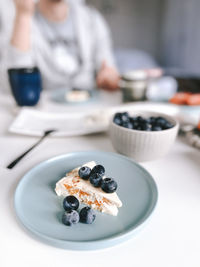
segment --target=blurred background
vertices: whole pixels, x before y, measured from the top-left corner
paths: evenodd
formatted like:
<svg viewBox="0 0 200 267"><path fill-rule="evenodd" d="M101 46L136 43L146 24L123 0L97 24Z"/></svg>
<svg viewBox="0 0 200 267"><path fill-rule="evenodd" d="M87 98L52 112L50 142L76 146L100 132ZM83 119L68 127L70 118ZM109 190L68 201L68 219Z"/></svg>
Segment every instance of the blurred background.
<svg viewBox="0 0 200 267"><path fill-rule="evenodd" d="M196 0L142 0L86 0L87 3L96 7L105 17L111 29L112 33L113 41L118 64L124 70L143 64L147 66L158 65L168 69L174 69L199 75L200 69L200 52L199 54L200 40L199 27L200 23L199 19L200 1ZM14 14L14 9L12 0L0 0L0 34L3 39L3 31L11 31ZM137 50L138 63L132 60L136 55Z"/></svg>
<svg viewBox="0 0 200 267"><path fill-rule="evenodd" d="M122 1L118 0L88 0L89 3L96 6L105 16L111 28L116 49L127 49L130 51L133 49L137 49L149 53L156 61L160 65L166 68L173 68L182 70L182 71L199 74L200 68L200 52L199 54L200 40L199 28L200 22L199 15L200 5L200 1L196 0L147 0L126 0Z"/></svg>

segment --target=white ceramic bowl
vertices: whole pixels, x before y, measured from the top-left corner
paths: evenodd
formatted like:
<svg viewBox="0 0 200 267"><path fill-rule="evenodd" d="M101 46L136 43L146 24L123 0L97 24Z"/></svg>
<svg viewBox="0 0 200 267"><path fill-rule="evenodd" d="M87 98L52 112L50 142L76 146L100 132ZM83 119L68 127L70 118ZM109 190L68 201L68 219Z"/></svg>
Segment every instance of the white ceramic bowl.
<svg viewBox="0 0 200 267"><path fill-rule="evenodd" d="M155 160L166 155L172 146L176 138L179 126L179 123L172 117L164 114L152 112L146 112L138 111L133 114L129 113L132 116L141 116L147 118L152 116L156 117L161 116L168 120L168 121L174 125L172 128L166 130L158 131L144 131L129 129L119 126L112 121L110 123L109 130L111 141L115 150L121 154L128 156L139 162Z"/></svg>

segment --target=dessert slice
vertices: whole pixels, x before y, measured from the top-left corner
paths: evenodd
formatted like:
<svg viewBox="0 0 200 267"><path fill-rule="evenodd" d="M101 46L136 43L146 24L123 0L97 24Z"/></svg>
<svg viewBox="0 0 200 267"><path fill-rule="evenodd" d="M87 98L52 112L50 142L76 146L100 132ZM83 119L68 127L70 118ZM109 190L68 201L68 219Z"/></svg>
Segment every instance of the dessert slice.
<svg viewBox="0 0 200 267"><path fill-rule="evenodd" d="M78 172L79 170L82 166L72 170L72 171L66 174L66 177L63 178L56 183L56 187L55 190L57 195L60 196L74 195L76 197L82 202L92 208L105 213L116 216L118 213L118 208L122 206L122 203L119 198L116 192L112 193L105 193L101 188L97 188L92 185L89 180L84 180L80 178ZM97 164L93 161L82 165L88 167L92 169Z"/></svg>

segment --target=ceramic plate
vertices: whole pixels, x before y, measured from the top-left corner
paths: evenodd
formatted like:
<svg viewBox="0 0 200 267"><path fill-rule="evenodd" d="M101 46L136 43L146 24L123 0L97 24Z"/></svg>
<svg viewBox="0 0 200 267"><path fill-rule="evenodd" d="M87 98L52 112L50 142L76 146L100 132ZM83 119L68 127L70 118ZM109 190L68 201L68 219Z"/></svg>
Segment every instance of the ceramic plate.
<svg viewBox="0 0 200 267"><path fill-rule="evenodd" d="M109 122L109 118L107 114L105 109L94 110L89 112L75 113L60 112L58 113L36 110L26 108L22 108L18 115L12 123L9 128L9 132L14 133L33 136L43 136L44 132L48 129L56 129L57 131L51 136L74 136L83 135L101 132L106 131L108 127Z"/></svg>
<svg viewBox="0 0 200 267"><path fill-rule="evenodd" d="M91 102L97 101L99 98L99 94L98 90L92 90L88 91L89 95L89 98L87 100L78 102L76 101L68 101L66 97L66 93L70 90L68 88L66 89L62 89L56 90L52 93L51 98L52 101L55 102L62 104L73 105L78 105L89 104Z"/></svg>
<svg viewBox="0 0 200 267"><path fill-rule="evenodd" d="M158 195L156 184L150 174L144 168L125 157L117 154L95 151L89 152L78 152L59 156L43 162L32 169L22 178L16 189L14 202L17 215L23 225L42 241L54 246L67 249L78 250L92 250L104 248L116 245L132 237L144 222L148 219L155 207ZM80 165L93 160L105 167L107 176L115 178L118 184L118 188L117 193L121 200L123 205L119 210L118 216L113 216L97 212L96 221L91 225L79 223L70 227L62 224L61 219L63 212L62 203L62 199L56 195L54 190L56 182L65 175L65 173Z"/></svg>

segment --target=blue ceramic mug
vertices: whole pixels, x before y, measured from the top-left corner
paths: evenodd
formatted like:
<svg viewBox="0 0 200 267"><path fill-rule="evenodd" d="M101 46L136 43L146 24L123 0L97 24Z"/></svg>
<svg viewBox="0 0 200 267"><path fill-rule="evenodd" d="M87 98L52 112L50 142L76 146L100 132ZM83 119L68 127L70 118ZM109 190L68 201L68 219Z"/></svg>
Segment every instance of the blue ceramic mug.
<svg viewBox="0 0 200 267"><path fill-rule="evenodd" d="M37 104L40 98L40 94L42 89L41 76L39 69L36 67L32 67L34 68L18 68L8 69L8 73L11 90L14 97L16 101L19 106L33 106Z"/></svg>

